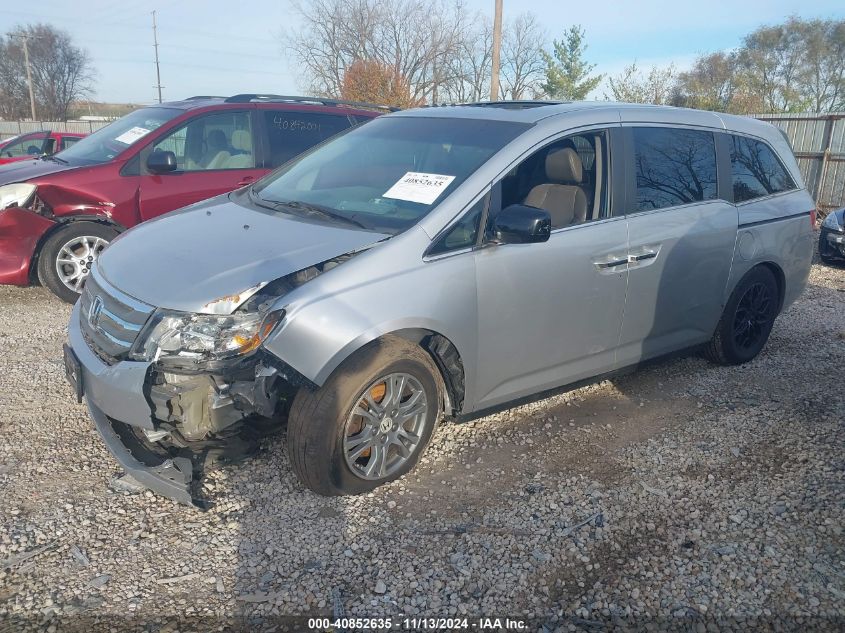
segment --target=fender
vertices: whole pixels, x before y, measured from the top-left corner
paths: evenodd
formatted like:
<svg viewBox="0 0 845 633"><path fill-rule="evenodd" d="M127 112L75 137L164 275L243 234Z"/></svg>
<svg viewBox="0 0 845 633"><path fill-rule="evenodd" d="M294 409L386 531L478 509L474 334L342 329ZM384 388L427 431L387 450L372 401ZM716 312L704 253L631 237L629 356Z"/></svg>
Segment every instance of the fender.
<svg viewBox="0 0 845 633"><path fill-rule="evenodd" d="M100 215L78 214L80 215L69 215L54 217L48 220L51 224L44 233L40 235L32 251L32 256L29 266L28 275L29 283L35 283L38 281L37 277L38 263L43 245L51 236L64 227L74 222L86 221L95 222L109 226L120 232L124 232L127 228L107 217Z"/></svg>
<svg viewBox="0 0 845 633"><path fill-rule="evenodd" d="M477 299L475 281L475 253L469 252L420 264L420 255L431 240L418 228L393 238L373 250L361 254L311 281L280 299L277 306L286 310L286 317L264 344L265 349L319 386L355 351L385 334L422 333L415 338L437 333L451 342L461 359L464 375L464 410L473 405L477 358L467 351L476 349L477 329Z"/></svg>

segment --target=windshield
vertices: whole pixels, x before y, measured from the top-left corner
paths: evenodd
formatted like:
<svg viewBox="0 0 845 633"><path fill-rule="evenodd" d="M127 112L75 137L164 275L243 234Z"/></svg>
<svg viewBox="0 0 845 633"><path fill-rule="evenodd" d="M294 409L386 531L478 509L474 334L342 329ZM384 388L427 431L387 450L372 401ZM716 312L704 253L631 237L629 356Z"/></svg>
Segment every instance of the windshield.
<svg viewBox="0 0 845 633"><path fill-rule="evenodd" d="M152 107L136 110L75 143L67 149L54 155L60 159L74 165L91 165L107 162L162 125L185 111L171 108Z"/></svg>
<svg viewBox="0 0 845 633"><path fill-rule="evenodd" d="M415 224L495 153L527 128L526 124L488 120L406 117L379 118L325 143L255 185L253 192L257 202L276 205L279 210L294 213L317 213L327 220L359 225L372 230L395 234Z"/></svg>

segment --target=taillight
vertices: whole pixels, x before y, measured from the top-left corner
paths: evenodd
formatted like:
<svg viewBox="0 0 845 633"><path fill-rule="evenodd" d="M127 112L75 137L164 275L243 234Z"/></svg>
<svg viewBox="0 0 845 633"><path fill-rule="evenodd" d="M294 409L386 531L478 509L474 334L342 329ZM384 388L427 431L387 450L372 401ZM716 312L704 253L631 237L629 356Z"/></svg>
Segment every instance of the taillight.
<svg viewBox="0 0 845 633"><path fill-rule="evenodd" d="M817 211L814 207L813 209L811 209L809 214L810 216L811 227L814 231L815 230L816 226L817 215Z"/></svg>

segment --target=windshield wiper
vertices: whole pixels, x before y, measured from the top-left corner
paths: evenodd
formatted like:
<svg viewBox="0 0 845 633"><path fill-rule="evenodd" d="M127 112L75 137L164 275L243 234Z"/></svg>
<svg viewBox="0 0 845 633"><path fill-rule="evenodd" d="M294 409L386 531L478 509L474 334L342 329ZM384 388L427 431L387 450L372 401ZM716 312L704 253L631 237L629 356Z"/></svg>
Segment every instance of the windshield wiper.
<svg viewBox="0 0 845 633"><path fill-rule="evenodd" d="M370 230L371 228L360 221L332 210L330 208L319 205L293 200L295 201L279 202L273 203L278 207L300 210L322 216L331 219L348 223L363 229Z"/></svg>
<svg viewBox="0 0 845 633"><path fill-rule="evenodd" d="M251 201L256 205L263 208L274 211L278 211L276 204L266 200L260 196L250 187L248 189L248 195Z"/></svg>
<svg viewBox="0 0 845 633"><path fill-rule="evenodd" d="M52 155L43 155L42 157L41 155L41 160L48 160L56 162L62 164L67 165L68 163L69 162L65 160L57 157L58 156Z"/></svg>

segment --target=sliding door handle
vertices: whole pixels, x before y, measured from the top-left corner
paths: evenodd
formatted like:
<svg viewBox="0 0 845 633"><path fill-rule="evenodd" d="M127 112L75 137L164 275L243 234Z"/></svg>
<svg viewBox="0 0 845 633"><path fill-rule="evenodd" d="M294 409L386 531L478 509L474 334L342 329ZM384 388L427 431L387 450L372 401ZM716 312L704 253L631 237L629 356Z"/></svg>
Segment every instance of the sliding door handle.
<svg viewBox="0 0 845 633"><path fill-rule="evenodd" d="M600 270L605 270L628 264L629 261L627 257L618 257L614 256L606 259L594 260L594 265Z"/></svg>
<svg viewBox="0 0 845 633"><path fill-rule="evenodd" d="M629 255L628 260L629 263L634 263L650 259L657 258L657 252L650 251L642 253L633 255Z"/></svg>

